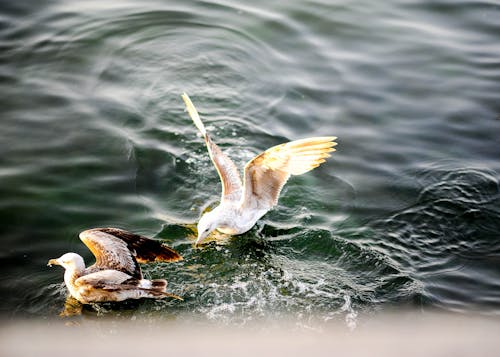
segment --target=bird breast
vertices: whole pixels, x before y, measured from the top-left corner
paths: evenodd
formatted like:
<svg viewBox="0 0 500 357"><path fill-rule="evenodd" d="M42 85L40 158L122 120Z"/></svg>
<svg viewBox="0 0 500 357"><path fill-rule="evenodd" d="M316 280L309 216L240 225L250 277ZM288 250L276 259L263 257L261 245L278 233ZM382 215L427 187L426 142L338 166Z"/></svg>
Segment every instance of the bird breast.
<svg viewBox="0 0 500 357"><path fill-rule="evenodd" d="M237 227L227 226L221 226L217 228L218 231L223 233L225 234L234 235L244 233L240 231Z"/></svg>
<svg viewBox="0 0 500 357"><path fill-rule="evenodd" d="M242 210L238 209L235 207L227 207L223 212L221 216L225 217L217 229L219 231L226 234L233 235L241 234L246 232L252 228L258 219L260 219L268 210L248 210L250 209Z"/></svg>

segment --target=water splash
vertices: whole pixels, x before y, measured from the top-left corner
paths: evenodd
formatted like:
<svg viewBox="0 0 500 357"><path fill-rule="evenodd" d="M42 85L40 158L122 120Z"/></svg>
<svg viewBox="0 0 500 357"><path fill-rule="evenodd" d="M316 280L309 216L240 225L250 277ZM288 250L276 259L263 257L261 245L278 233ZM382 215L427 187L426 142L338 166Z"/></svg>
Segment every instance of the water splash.
<svg viewBox="0 0 500 357"><path fill-rule="evenodd" d="M345 303L344 304L341 308L341 311L346 312L345 319L345 321L349 329L352 331L356 328L357 324L357 313L352 307L351 299L349 295L344 295L344 299Z"/></svg>

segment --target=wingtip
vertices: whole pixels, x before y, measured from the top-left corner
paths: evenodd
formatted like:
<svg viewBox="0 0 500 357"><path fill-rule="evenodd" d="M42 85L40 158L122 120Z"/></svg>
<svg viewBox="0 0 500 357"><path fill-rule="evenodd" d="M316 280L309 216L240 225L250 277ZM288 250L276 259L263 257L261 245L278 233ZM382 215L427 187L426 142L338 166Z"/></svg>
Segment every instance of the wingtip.
<svg viewBox="0 0 500 357"><path fill-rule="evenodd" d="M163 254L156 259L157 261L168 262L178 262L184 260L184 259L178 252L171 248L166 246L164 246L165 250L164 250Z"/></svg>
<svg viewBox="0 0 500 357"><path fill-rule="evenodd" d="M160 248L156 254L155 261L160 262L176 262L184 260L180 253L177 252L177 251L163 243L160 243L161 250Z"/></svg>
<svg viewBox="0 0 500 357"><path fill-rule="evenodd" d="M195 107L188 95L184 92L181 96L186 106L188 113L193 121L195 125L201 133L205 136L206 134L206 130L200 118L196 108Z"/></svg>

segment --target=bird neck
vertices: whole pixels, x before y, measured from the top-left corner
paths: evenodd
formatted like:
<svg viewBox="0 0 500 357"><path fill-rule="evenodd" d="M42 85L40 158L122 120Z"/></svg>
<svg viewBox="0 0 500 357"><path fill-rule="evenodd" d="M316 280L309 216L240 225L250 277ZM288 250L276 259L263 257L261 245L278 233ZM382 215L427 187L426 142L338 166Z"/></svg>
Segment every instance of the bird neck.
<svg viewBox="0 0 500 357"><path fill-rule="evenodd" d="M241 214L238 209L236 205L224 204L226 205L221 204L214 209L211 213L213 214L212 220L215 224L216 229L221 232L228 234L237 234L241 233L241 227L240 219Z"/></svg>
<svg viewBox="0 0 500 357"><path fill-rule="evenodd" d="M65 269L64 280L68 288L74 285L75 280L82 276L83 272L84 269L81 269L81 267L70 267Z"/></svg>

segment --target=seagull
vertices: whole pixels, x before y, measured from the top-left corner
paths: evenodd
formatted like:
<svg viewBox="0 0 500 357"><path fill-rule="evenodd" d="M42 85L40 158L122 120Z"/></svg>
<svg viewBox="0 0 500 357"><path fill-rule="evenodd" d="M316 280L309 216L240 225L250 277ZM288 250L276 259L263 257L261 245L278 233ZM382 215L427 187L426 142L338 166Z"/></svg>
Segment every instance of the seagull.
<svg viewBox="0 0 500 357"><path fill-rule="evenodd" d="M220 204L212 210L202 215L197 225L198 235L195 245L202 243L211 232L215 230L231 235L240 235L251 229L260 218L276 205L282 188L292 175L301 175L317 167L324 162L331 152L335 151L336 136L314 137L293 141L274 146L256 156L245 165L242 182L238 170L232 160L222 152L220 148L212 141L205 128L196 109L188 95L185 92L182 96L189 115L204 138L211 159L219 175L222 185L222 191Z"/></svg>
<svg viewBox="0 0 500 357"><path fill-rule="evenodd" d="M82 241L94 255L96 260L95 264L87 268L82 257L75 253L67 253L56 259L48 260L48 266L59 265L65 268L64 280L71 296L83 304L116 301L122 301L128 299L151 298L155 299L169 297L182 300L180 297L166 292L167 281L163 279L148 280L143 278L139 263L143 263L156 261L169 262L182 260L181 256L174 250L159 242L127 231L115 228L96 228L82 231L79 236Z"/></svg>

